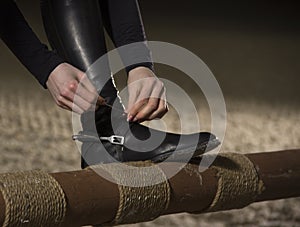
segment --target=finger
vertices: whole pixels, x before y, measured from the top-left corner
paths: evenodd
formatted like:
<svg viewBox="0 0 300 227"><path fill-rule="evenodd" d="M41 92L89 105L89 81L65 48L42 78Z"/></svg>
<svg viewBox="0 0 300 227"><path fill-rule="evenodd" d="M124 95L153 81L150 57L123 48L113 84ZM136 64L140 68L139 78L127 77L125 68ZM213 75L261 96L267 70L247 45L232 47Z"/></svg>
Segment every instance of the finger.
<svg viewBox="0 0 300 227"><path fill-rule="evenodd" d="M86 111L87 110L91 109L97 104L95 103L102 104L106 101L96 93L92 93L76 81L72 81L62 93L61 91L61 95L67 99L72 102L74 102L79 106Z"/></svg>
<svg viewBox="0 0 300 227"><path fill-rule="evenodd" d="M85 111L94 110L95 110L96 106L97 106L95 102L94 103L90 103L88 102L80 96L76 94L74 97L73 103L75 104L83 110Z"/></svg>
<svg viewBox="0 0 300 227"><path fill-rule="evenodd" d="M62 96L59 96L57 100L58 104L60 107L71 111L71 110L79 114L82 114L84 112L83 109L82 109L74 103L67 99Z"/></svg>
<svg viewBox="0 0 300 227"><path fill-rule="evenodd" d="M132 88L130 88L129 101L129 107L127 111L128 113L128 120L131 121L135 118L139 111L149 102L149 98L153 96L159 97L159 93L159 92L153 90L156 90L155 83L156 85L156 81L152 80L147 80L148 85L144 83L142 84L140 83L138 88L137 86ZM134 92L134 96L133 97L132 92ZM156 92L158 95L155 95ZM145 82L144 79L143 82Z"/></svg>
<svg viewBox="0 0 300 227"><path fill-rule="evenodd" d="M155 98L149 98L149 100L147 104L140 110L134 118L133 121L137 121L141 122L148 119L149 117L150 116L158 109L159 105L159 100L161 99Z"/></svg>
<svg viewBox="0 0 300 227"><path fill-rule="evenodd" d="M81 84L79 84L77 89L76 91L76 95L80 96L83 99L87 102L91 104L95 104L97 101L99 96L98 93L94 92L96 93L90 91L85 87Z"/></svg>
<svg viewBox="0 0 300 227"><path fill-rule="evenodd" d="M159 81L157 79L153 85L152 84L153 88L151 90L152 92L148 102L137 114L134 119L134 121L141 121L148 120L149 116L153 114L159 107L160 100L161 96L165 95L164 91L165 91L163 84ZM162 106L161 108L163 108Z"/></svg>
<svg viewBox="0 0 300 227"><path fill-rule="evenodd" d="M133 107L129 110L128 115L128 121L133 121L136 116L141 109L148 103L148 99L145 99L141 100L134 104Z"/></svg>
<svg viewBox="0 0 300 227"><path fill-rule="evenodd" d="M91 91L85 86L81 83L80 82L76 91L75 91L80 97L84 99L89 103L95 105L104 105L106 102L106 100L97 93L96 89L91 89L94 91Z"/></svg>
<svg viewBox="0 0 300 227"><path fill-rule="evenodd" d="M97 91L95 87L89 79L86 74L81 74L83 73L79 74L78 75L78 80L82 86L83 86L88 90L93 93L97 93Z"/></svg>
<svg viewBox="0 0 300 227"><path fill-rule="evenodd" d="M126 110L125 110L128 115L128 118L130 116L130 112L136 102L136 97L135 97L131 95L129 95L128 102Z"/></svg>
<svg viewBox="0 0 300 227"><path fill-rule="evenodd" d="M168 107L167 103L164 99L160 99L159 104L159 106L156 111L155 111L149 116L147 120L159 119L163 117L168 111Z"/></svg>
<svg viewBox="0 0 300 227"><path fill-rule="evenodd" d="M129 92L129 96L127 108L126 110L127 116L128 121L132 121L133 118L137 112L147 101L145 100L139 99L140 94L141 90L139 85L138 87L136 81L133 86L133 84L130 84L129 88L128 86Z"/></svg>
<svg viewBox="0 0 300 227"><path fill-rule="evenodd" d="M133 107L138 101L138 98L140 94L140 87L136 82L134 83L129 85L128 88L129 96L127 108L126 112L129 113L130 111Z"/></svg>
<svg viewBox="0 0 300 227"><path fill-rule="evenodd" d="M160 92L160 96L158 108L149 116L147 120L159 119L163 117L168 111L168 105L166 99L166 90L162 82L159 87L158 85L157 88L160 88L155 91L157 95L158 92Z"/></svg>
<svg viewBox="0 0 300 227"><path fill-rule="evenodd" d="M59 86L57 87L58 93L57 91L58 96L62 96L70 101L73 101L74 97L74 94L77 89L78 85L78 82L76 80L73 80L66 82L61 86L59 88Z"/></svg>

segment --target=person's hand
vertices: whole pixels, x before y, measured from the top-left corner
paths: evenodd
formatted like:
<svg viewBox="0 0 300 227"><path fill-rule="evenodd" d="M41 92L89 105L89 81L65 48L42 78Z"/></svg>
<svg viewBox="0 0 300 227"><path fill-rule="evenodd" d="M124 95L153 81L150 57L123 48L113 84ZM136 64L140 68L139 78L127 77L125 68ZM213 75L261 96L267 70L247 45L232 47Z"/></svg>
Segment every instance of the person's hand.
<svg viewBox="0 0 300 227"><path fill-rule="evenodd" d="M95 109L95 105L100 105L106 102L104 99L98 95L96 89L89 80L84 72L81 71L71 65L66 63L62 63L55 68L51 73L46 83L48 89L57 105L62 108L81 114L84 112Z"/></svg>
<svg viewBox="0 0 300 227"><path fill-rule="evenodd" d="M159 80L151 70L145 67L138 67L130 71L129 70L127 85L128 83L128 89L129 95L128 106L126 111L128 115L128 121L141 122L147 120L152 120L157 118L161 118L168 112L168 108L166 100L166 96L164 84Z"/></svg>

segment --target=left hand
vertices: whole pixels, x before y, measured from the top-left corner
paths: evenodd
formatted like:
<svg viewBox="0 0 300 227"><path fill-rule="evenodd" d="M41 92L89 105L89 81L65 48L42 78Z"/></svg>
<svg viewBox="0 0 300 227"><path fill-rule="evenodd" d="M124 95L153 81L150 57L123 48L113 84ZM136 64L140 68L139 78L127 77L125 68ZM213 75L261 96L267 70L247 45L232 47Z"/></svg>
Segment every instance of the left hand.
<svg viewBox="0 0 300 227"><path fill-rule="evenodd" d="M62 108L81 114L87 111L92 111L100 105L105 103L105 99L99 96L96 89L92 84L84 72L83 72L71 65L66 63L62 63L55 68L50 74L46 83L48 89L57 105Z"/></svg>
<svg viewBox="0 0 300 227"><path fill-rule="evenodd" d="M151 70L145 67L137 67L129 72L127 84L128 84L129 95L128 106L126 111L128 115L127 117L128 121L141 122L148 120L152 120L157 118L161 118L168 112L168 108L166 100L166 90L163 83L159 80Z"/></svg>

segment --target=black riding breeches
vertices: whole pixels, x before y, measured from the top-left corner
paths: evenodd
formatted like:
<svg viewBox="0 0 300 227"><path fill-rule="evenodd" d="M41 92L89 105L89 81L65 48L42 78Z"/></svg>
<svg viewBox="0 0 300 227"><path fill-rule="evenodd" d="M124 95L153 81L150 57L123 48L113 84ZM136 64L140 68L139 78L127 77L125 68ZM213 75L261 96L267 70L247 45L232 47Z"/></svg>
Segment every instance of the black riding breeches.
<svg viewBox="0 0 300 227"><path fill-rule="evenodd" d="M50 44L58 53L62 57L68 62L85 72L93 63L107 52L104 31L104 27L117 48L127 44L146 41L146 38L137 0L45 0L41 0L41 6L44 25ZM127 65L126 69L128 73L134 67L142 65L152 69L153 66L150 52L145 43L142 52L146 60L137 64ZM130 57L134 58L138 51L130 51L130 54L121 56L123 62ZM109 71L108 62L107 64L107 71Z"/></svg>

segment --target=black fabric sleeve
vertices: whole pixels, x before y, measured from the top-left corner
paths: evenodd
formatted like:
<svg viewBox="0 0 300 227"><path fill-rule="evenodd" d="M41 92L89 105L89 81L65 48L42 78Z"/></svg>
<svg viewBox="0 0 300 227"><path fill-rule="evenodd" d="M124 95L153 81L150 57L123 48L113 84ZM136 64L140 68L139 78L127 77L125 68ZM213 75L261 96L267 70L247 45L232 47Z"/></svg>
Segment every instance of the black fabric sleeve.
<svg viewBox="0 0 300 227"><path fill-rule="evenodd" d="M47 46L41 43L28 24L14 1L10 0L0 0L0 34L1 38L9 48L21 62L36 78L43 87L46 88L46 83L49 76L52 71L60 64L64 62L58 55L53 52L48 50Z"/></svg>
<svg viewBox="0 0 300 227"><path fill-rule="evenodd" d="M143 42L135 47L120 53L123 62L130 65L126 68L127 73L131 70L139 66L145 66L154 71L153 60L152 62L151 52L148 47L146 41L147 41L141 16L139 6L137 0L99 0L104 25L110 37L114 43L116 47L120 47L129 44L137 42ZM140 61L142 58L143 62L135 64L129 64L132 62Z"/></svg>

